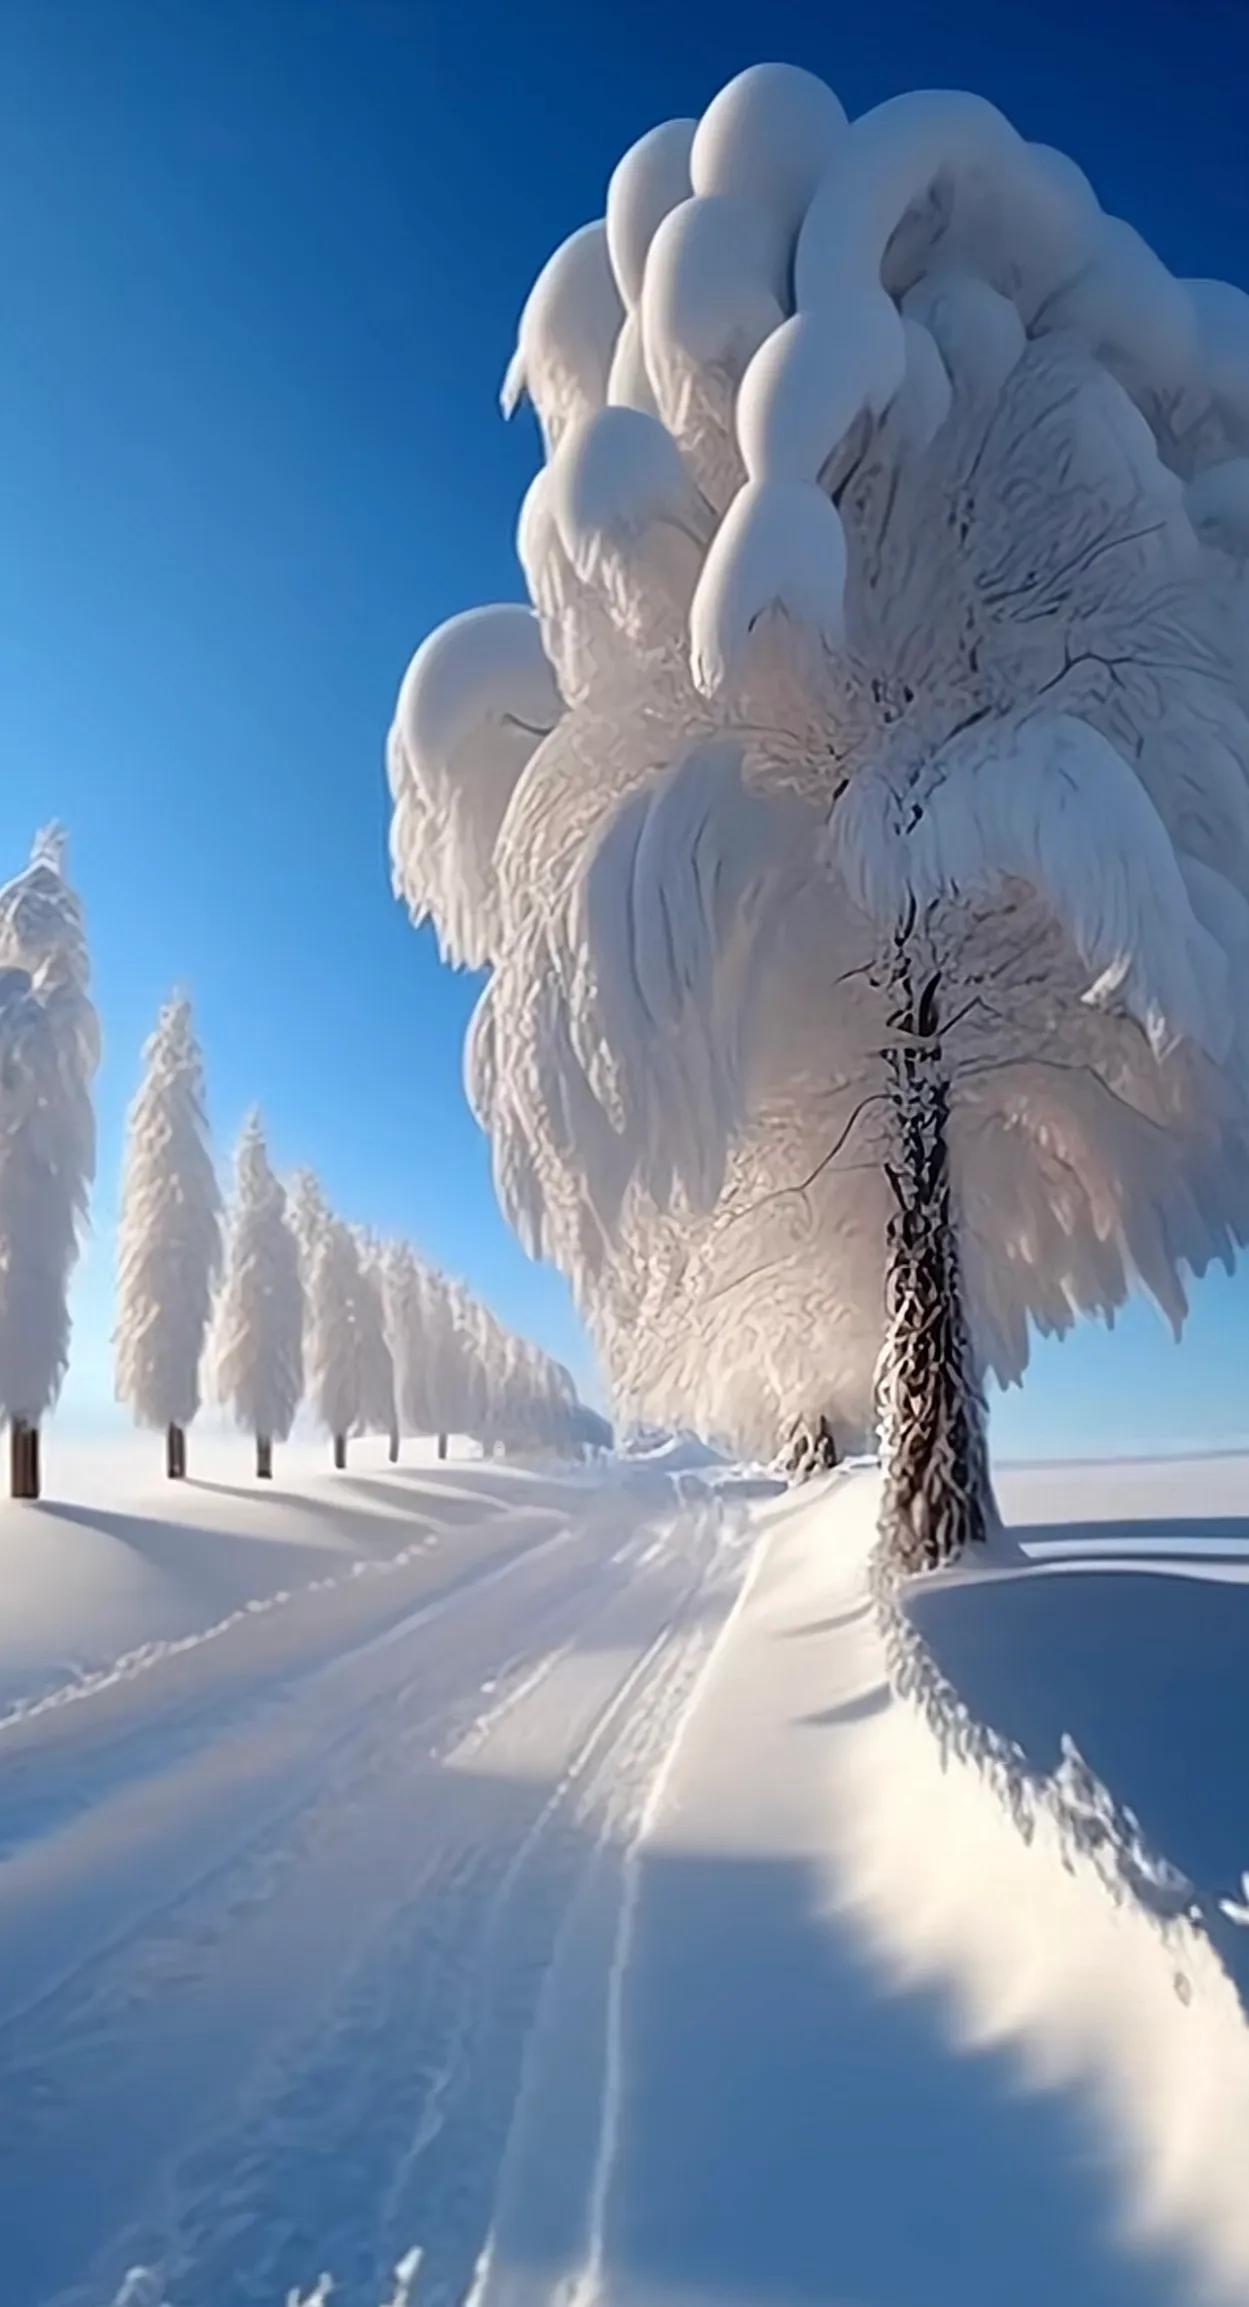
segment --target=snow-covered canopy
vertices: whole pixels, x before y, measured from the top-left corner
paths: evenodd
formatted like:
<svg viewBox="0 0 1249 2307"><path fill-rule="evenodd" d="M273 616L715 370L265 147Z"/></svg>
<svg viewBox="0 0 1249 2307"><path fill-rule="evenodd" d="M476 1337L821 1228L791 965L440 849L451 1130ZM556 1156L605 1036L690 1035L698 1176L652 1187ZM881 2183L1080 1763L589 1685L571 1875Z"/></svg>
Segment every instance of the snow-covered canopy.
<svg viewBox="0 0 1249 2307"><path fill-rule="evenodd" d="M1061 1332L1083 1311L1110 1315L1139 1281L1179 1325L1187 1279L1249 1236L1249 584L1249 300L1222 283L1176 280L1063 155L1023 140L990 104L953 92L899 97L853 122L812 75L769 64L739 76L700 119L654 129L616 167L605 210L550 259L526 303L504 403L533 402L546 454L522 510L518 546L532 604L452 621L413 660L391 738L397 878L453 957L494 965L469 1038L469 1094L493 1141L498 1191L526 1243L570 1273L626 1411L768 1445L802 1412L865 1425L881 1326L887 1050L898 1048L895 961L903 938L941 1023L970 1320L980 1361L1008 1381L1026 1364L1029 1326Z"/></svg>

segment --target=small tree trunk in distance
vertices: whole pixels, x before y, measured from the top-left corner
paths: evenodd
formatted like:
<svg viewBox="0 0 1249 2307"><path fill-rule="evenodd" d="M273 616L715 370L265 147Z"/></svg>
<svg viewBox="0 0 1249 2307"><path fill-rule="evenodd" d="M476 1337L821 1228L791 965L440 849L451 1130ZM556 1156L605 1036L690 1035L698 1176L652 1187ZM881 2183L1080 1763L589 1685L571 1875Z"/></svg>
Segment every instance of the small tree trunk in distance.
<svg viewBox="0 0 1249 2307"><path fill-rule="evenodd" d="M11 1494L14 1499L39 1500L41 1487L40 1468L40 1429L21 1420L13 1420L10 1431Z"/></svg>
<svg viewBox="0 0 1249 2307"><path fill-rule="evenodd" d="M437 1438L437 1456L440 1461L447 1459L447 1449L448 1439L446 1433L440 1433Z"/></svg>
<svg viewBox="0 0 1249 2307"><path fill-rule="evenodd" d="M388 1461L391 1465L398 1463L400 1454L400 1437L397 1429L391 1431L388 1443Z"/></svg>
<svg viewBox="0 0 1249 2307"><path fill-rule="evenodd" d="M784 1462L784 1471L792 1481L804 1480L814 1474L834 1469L839 1462L834 1434L826 1417L822 1415L814 1423L804 1418L799 1420L792 1430Z"/></svg>
<svg viewBox="0 0 1249 2307"><path fill-rule="evenodd" d="M335 1434L333 1438L333 1463L336 1470L345 1470L347 1463L347 1444L345 1434Z"/></svg>
<svg viewBox="0 0 1249 2307"><path fill-rule="evenodd" d="M899 1041L888 1055L895 1155L885 1166L895 1205L888 1226L885 1286L886 1329L877 1378L883 1488L881 1528L897 1562L907 1571L934 1569L955 1559L968 1543L984 1542L999 1525L987 1463L986 1407L968 1335L949 1164L949 1083L940 1036L938 971L934 964L918 991L908 928L898 934L893 983L898 1000L889 1022Z"/></svg>
<svg viewBox="0 0 1249 2307"><path fill-rule="evenodd" d="M184 1430L172 1422L167 1428L166 1441L166 1468L167 1478L174 1480L186 1478L186 1451Z"/></svg>
<svg viewBox="0 0 1249 2307"><path fill-rule="evenodd" d="M272 1442L270 1437L257 1435L256 1440L256 1473L258 1479L272 1479Z"/></svg>

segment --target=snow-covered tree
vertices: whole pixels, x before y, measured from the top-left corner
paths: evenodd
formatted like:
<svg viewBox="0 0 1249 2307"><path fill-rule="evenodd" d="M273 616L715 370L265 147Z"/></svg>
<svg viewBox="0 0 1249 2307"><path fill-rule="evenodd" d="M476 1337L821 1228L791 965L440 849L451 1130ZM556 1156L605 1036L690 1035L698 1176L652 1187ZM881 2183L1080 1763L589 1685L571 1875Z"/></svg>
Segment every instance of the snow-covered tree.
<svg viewBox="0 0 1249 2307"><path fill-rule="evenodd" d="M393 1366L385 1328L379 1251L366 1234L352 1229L330 1211L315 1175L306 1170L297 1174L292 1187L292 1223L299 1246L305 1310L304 1360L310 1401L320 1422L331 1437L336 1468L346 1465L348 1439L357 1433L384 1432L390 1441L392 1461L398 1455Z"/></svg>
<svg viewBox="0 0 1249 2307"><path fill-rule="evenodd" d="M186 1476L186 1431L199 1408L201 1360L221 1258L220 1194L208 1142L202 1058L186 997L168 1001L144 1050L145 1072L128 1117L118 1244L118 1297L115 1345L117 1395L142 1426L166 1430L166 1471L172 1479Z"/></svg>
<svg viewBox="0 0 1249 2307"><path fill-rule="evenodd" d="M385 1298L385 1248L365 1229L357 1229L356 1242L361 1278L360 1342L361 1362L361 1430L387 1436L390 1463L397 1462L399 1454L399 1430L395 1370L387 1333Z"/></svg>
<svg viewBox="0 0 1249 2307"><path fill-rule="evenodd" d="M434 1431L429 1390L425 1287L422 1265L411 1245L404 1240L386 1244L381 1265L386 1340L391 1358L398 1430L405 1434L421 1434Z"/></svg>
<svg viewBox="0 0 1249 2307"><path fill-rule="evenodd" d="M305 1316L304 1361L308 1393L314 1413L332 1440L335 1467L345 1467L348 1438L360 1429L363 1401L363 1377L360 1327L362 1282L357 1245L349 1227L313 1197L317 1190L306 1177L301 1183L300 1231L304 1242L303 1259Z"/></svg>
<svg viewBox="0 0 1249 2307"><path fill-rule="evenodd" d="M896 98L856 122L812 75L767 65L730 82L699 121L668 122L634 145L611 177L605 215L558 249L526 302L504 399L534 402L547 459L522 508L518 545L533 603L454 618L416 654L390 737L395 884L454 959L493 967L471 1031L468 1074L504 1205L528 1245L568 1270L627 1412L728 1435L752 1450L882 1430L887 1528L899 1561L927 1566L992 1530L982 1383L1021 1375L1032 1328L1060 1332L1144 1284L1179 1326L1187 1277L1249 1238L1249 300L1220 283L1176 281L1062 155L1024 141L990 105L953 93Z"/></svg>
<svg viewBox="0 0 1249 2307"><path fill-rule="evenodd" d="M473 1401L470 1368L471 1339L466 1326L462 1296L444 1275L429 1267L422 1275L423 1331L426 1344L425 1380L429 1430L437 1435L438 1457L445 1460L450 1433L475 1432L479 1404Z"/></svg>
<svg viewBox="0 0 1249 2307"><path fill-rule="evenodd" d="M17 1497L37 1498L40 1492L40 1423L59 1395L67 1366L69 1342L68 1286L78 1253L96 1157L91 1087L99 1056L99 1025L89 997L89 965L81 907L65 876L65 837L55 826L36 838L29 867L0 890L0 1410L10 1423L12 1490Z"/></svg>
<svg viewBox="0 0 1249 2307"><path fill-rule="evenodd" d="M236 1190L229 1224L224 1283L214 1323L217 1397L230 1406L239 1425L256 1436L257 1476L272 1477L272 1443L288 1437L303 1393L303 1297L299 1248L287 1214L286 1194L271 1168L259 1115L252 1114L245 1126L236 1155Z"/></svg>

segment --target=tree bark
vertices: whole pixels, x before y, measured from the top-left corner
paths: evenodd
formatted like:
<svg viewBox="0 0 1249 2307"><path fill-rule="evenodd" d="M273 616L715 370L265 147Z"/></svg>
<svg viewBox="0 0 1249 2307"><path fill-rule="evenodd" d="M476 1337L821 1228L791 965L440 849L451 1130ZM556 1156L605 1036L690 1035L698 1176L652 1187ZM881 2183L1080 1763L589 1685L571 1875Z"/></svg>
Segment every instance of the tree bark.
<svg viewBox="0 0 1249 2307"><path fill-rule="evenodd" d="M257 1435L256 1440L256 1473L258 1479L272 1479L272 1441L270 1437Z"/></svg>
<svg viewBox="0 0 1249 2307"><path fill-rule="evenodd" d="M816 1420L800 1419L792 1430L784 1462L784 1471L793 1480L803 1480L817 1473L834 1469L840 1461L832 1429L826 1417L822 1415Z"/></svg>
<svg viewBox="0 0 1249 2307"><path fill-rule="evenodd" d="M346 1436L342 1434L335 1434L333 1438L333 1463L336 1470L345 1470L347 1463L347 1445Z"/></svg>
<svg viewBox="0 0 1249 2307"><path fill-rule="evenodd" d="M21 1420L11 1422L10 1437L11 1493L13 1499L38 1500L41 1494L40 1429Z"/></svg>
<svg viewBox="0 0 1249 2307"><path fill-rule="evenodd" d="M992 1535L999 1522L989 1475L986 1406L966 1319L949 1155L949 1078L940 1035L940 974L935 966L919 975L904 931L898 938L893 985L898 1000L889 1022L897 1041L888 1053L894 1156L885 1166L894 1204L887 1231L885 1294L886 1330L877 1379L883 1489L881 1528L896 1561L909 1572L938 1568Z"/></svg>
<svg viewBox="0 0 1249 2307"><path fill-rule="evenodd" d="M400 1437L397 1430L392 1430L389 1436L388 1447L388 1461L391 1465L398 1463L400 1454Z"/></svg>
<svg viewBox="0 0 1249 2307"><path fill-rule="evenodd" d="M184 1479L186 1475L186 1441L184 1429L172 1422L167 1428L166 1441L166 1477L173 1480Z"/></svg>
<svg viewBox="0 0 1249 2307"><path fill-rule="evenodd" d="M445 1460L447 1456L448 1438L445 1433L440 1433L437 1438L437 1456L440 1461Z"/></svg>

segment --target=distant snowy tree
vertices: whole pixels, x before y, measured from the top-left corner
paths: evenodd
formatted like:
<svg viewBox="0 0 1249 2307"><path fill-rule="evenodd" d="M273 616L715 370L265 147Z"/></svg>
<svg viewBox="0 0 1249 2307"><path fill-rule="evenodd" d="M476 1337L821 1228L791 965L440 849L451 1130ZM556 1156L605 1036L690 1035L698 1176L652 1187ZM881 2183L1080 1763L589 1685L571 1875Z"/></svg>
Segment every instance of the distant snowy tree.
<svg viewBox="0 0 1249 2307"><path fill-rule="evenodd" d="M89 965L80 904L65 878L65 840L58 827L37 837L28 868L0 890L0 1409L11 1427L11 1488L16 1497L37 1498L40 1492L39 1423L58 1398L67 1365L69 1341L68 1285L77 1257L96 1158L91 1086L99 1057L99 1024L88 995Z"/></svg>
<svg viewBox="0 0 1249 2307"><path fill-rule="evenodd" d="M476 1407L472 1401L469 1362L471 1342L466 1330L462 1299L445 1276L427 1267L422 1278L423 1324L427 1346L426 1379L429 1430L438 1436L438 1458L445 1459L450 1433L475 1431Z"/></svg>
<svg viewBox="0 0 1249 2307"><path fill-rule="evenodd" d="M117 1399L130 1406L138 1424L167 1432L167 1475L178 1479L186 1474L186 1431L199 1408L201 1360L221 1258L220 1194L208 1143L202 1059L187 999L178 996L166 1004L144 1052L145 1073L128 1118L118 1242L118 1296L115 1344Z"/></svg>
<svg viewBox="0 0 1249 2307"><path fill-rule="evenodd" d="M391 1359L399 1430L408 1435L435 1431L429 1386L425 1283L421 1262L409 1243L402 1241L388 1243L381 1259L386 1339Z"/></svg>
<svg viewBox="0 0 1249 2307"><path fill-rule="evenodd" d="M362 1328L364 1288L357 1245L349 1226L322 1206L312 1214L312 1189L305 1184L302 1218L310 1218L304 1262L305 1323L304 1358L309 1400L317 1419L331 1437L336 1468L345 1467L348 1437L361 1430L364 1398L364 1374Z"/></svg>
<svg viewBox="0 0 1249 2307"><path fill-rule="evenodd" d="M368 1432L386 1433L393 1458L398 1455L393 1363L386 1333L379 1251L364 1232L354 1231L330 1211L316 1178L307 1169L296 1175L292 1189L292 1223L299 1244L305 1308L304 1360L310 1401L319 1420L332 1439L335 1466L345 1467L349 1437Z"/></svg>
<svg viewBox="0 0 1249 2307"><path fill-rule="evenodd" d="M1249 300L1220 283L1175 281L1125 223L1103 214L1080 171L969 95L901 96L850 124L832 91L808 74L765 65L729 83L698 122L667 122L626 153L609 184L606 216L558 249L528 297L504 396L536 407L546 460L523 505L517 542L533 604L456 617L418 651L401 690L389 747L396 887L456 960L492 968L470 1035L468 1074L504 1205L528 1247L568 1271L627 1414L729 1435L755 1452L881 1429L887 1530L899 1563L932 1566L993 1529L982 1384L1019 1378L1033 1329L1058 1333L1144 1284L1179 1326L1186 1280L1249 1236Z"/></svg>
<svg viewBox="0 0 1249 2307"><path fill-rule="evenodd" d="M361 1427L365 1433L381 1433L387 1437L390 1463L396 1462L399 1455L399 1432L395 1369L387 1334L385 1299L385 1250L366 1229L357 1229L356 1244L361 1276L360 1350L361 1354Z"/></svg>
<svg viewBox="0 0 1249 2307"><path fill-rule="evenodd" d="M215 1322L216 1387L219 1398L232 1407L237 1423L256 1437L258 1476L271 1478L273 1441L287 1439L303 1394L303 1296L298 1245L287 1215L286 1194L271 1169L259 1116L253 1114L244 1128L236 1156L236 1188L229 1228L224 1284Z"/></svg>

